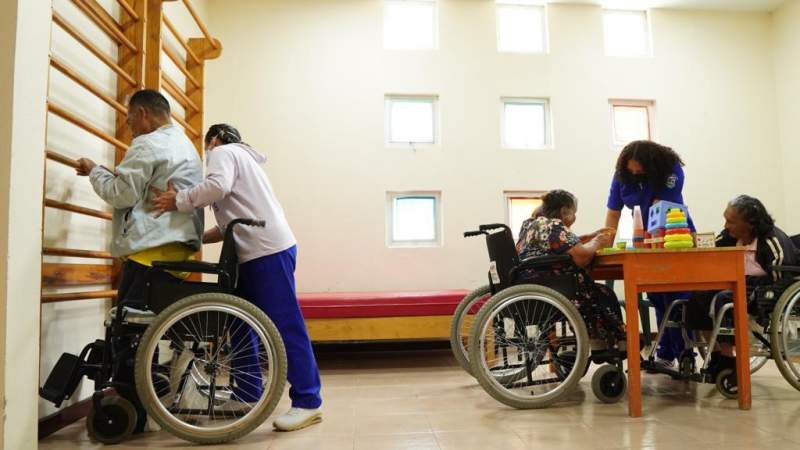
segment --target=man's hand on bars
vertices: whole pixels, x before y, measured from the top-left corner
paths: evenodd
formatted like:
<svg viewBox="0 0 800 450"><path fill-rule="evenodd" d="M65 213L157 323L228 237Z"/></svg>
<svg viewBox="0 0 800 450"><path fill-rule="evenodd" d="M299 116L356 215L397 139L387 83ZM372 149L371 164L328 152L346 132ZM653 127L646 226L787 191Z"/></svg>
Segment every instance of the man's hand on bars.
<svg viewBox="0 0 800 450"><path fill-rule="evenodd" d="M86 158L81 158L77 160L78 166L76 169L77 176L88 176L92 170L96 165L96 163L90 159Z"/></svg>
<svg viewBox="0 0 800 450"><path fill-rule="evenodd" d="M153 207L151 210L155 212L155 217L160 217L164 212L177 210L176 199L177 192L171 180L169 180L167 190L163 192L155 187L150 188L151 192L156 196L152 202Z"/></svg>

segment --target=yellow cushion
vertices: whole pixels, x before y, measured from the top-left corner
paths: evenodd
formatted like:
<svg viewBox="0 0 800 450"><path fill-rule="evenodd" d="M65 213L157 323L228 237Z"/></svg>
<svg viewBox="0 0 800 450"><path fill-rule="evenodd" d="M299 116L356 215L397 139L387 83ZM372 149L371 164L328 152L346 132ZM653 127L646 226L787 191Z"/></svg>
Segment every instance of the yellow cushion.
<svg viewBox="0 0 800 450"><path fill-rule="evenodd" d="M187 246L180 243L172 243L148 249L130 255L126 258L128 259L151 268L154 261L167 261L172 262L181 261L185 261L193 258L194 250ZM174 272L170 271L171 274L179 278L188 278L189 272Z"/></svg>

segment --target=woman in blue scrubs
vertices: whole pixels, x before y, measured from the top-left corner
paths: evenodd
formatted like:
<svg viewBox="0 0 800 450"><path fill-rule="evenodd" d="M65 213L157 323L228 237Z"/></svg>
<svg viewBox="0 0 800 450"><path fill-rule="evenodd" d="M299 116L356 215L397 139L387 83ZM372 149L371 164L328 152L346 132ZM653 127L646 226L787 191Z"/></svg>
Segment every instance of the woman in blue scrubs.
<svg viewBox="0 0 800 450"><path fill-rule="evenodd" d="M650 207L660 200L684 204L682 192L684 184L684 163L678 154L670 148L651 141L642 140L632 142L625 146L618 157L607 203L606 227L618 228L623 206L632 209L636 206L640 207L643 219L647 220ZM657 348L657 363L661 368L674 369L676 360L685 349L680 329L667 329ZM656 310L657 322L661 323L667 306L675 299L688 297L686 293L648 293L648 298ZM695 233L695 226L689 216L689 228Z"/></svg>

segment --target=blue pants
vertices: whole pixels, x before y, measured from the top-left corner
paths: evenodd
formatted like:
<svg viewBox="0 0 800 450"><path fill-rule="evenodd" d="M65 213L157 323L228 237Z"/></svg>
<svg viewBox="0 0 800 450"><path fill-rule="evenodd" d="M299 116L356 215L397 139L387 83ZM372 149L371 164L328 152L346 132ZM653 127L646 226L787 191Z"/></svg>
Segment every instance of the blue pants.
<svg viewBox="0 0 800 450"><path fill-rule="evenodd" d="M677 328L667 328L658 345L656 354L658 358L669 360L674 360L679 358L685 347L681 329ZM647 293L648 299L655 309L657 322L659 326L665 318L664 315L669 305L676 299L684 299L689 297L689 293ZM674 315L680 310L673 310Z"/></svg>
<svg viewBox="0 0 800 450"><path fill-rule="evenodd" d="M296 245L287 250L243 263L239 267L238 295L257 305L275 324L283 339L288 361L288 371L287 378L291 387L289 393L293 407L312 409L320 407L322 402L320 394L321 384L318 368L302 314L296 297L294 273L296 262ZM239 388L235 393L242 401L255 401L261 396L261 378L255 352L249 357L236 357L234 371L238 376L235 381ZM257 340L250 329L232 337L236 348L241 341L251 341L250 348L257 350Z"/></svg>

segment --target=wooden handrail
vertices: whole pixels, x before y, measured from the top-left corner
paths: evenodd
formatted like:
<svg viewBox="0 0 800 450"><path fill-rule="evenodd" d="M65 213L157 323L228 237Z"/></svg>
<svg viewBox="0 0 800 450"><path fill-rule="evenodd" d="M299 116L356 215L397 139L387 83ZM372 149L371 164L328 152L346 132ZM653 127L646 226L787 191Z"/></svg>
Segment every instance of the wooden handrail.
<svg viewBox="0 0 800 450"><path fill-rule="evenodd" d="M68 301L81 300L104 299L112 299L117 297L117 290L104 290L102 291L95 291L71 293L55 294L42 294L41 299L41 303L52 303Z"/></svg>
<svg viewBox="0 0 800 450"><path fill-rule="evenodd" d="M77 257L82 258L107 259L114 259L109 252L102 251L70 249L47 247L43 247L42 252L43 255L52 256Z"/></svg>
<svg viewBox="0 0 800 450"><path fill-rule="evenodd" d="M52 150L46 148L45 152L46 158L77 169L79 165L77 161Z"/></svg>
<svg viewBox="0 0 800 450"><path fill-rule="evenodd" d="M171 111L172 118L176 120L185 130L195 137L199 137L200 133L196 130L184 119L178 115L175 111Z"/></svg>
<svg viewBox="0 0 800 450"><path fill-rule="evenodd" d="M200 110L199 108L173 80L169 76L162 72L161 76L165 90L181 104L184 109L191 109L193 113Z"/></svg>
<svg viewBox="0 0 800 450"><path fill-rule="evenodd" d="M197 12L192 5L188 0L183 0L183 2L190 14L193 18L198 26L205 37L210 43L214 49L218 49L219 45L211 36L209 31L206 26L202 21L199 16Z"/></svg>
<svg viewBox="0 0 800 450"><path fill-rule="evenodd" d="M75 264L53 263L42 263L42 285L47 287L111 284L112 280L113 270L113 265L109 264Z"/></svg>
<svg viewBox="0 0 800 450"><path fill-rule="evenodd" d="M137 21L139 20L139 16L138 15L134 10L128 3L126 0L117 0L117 2L126 12L133 20Z"/></svg>
<svg viewBox="0 0 800 450"><path fill-rule="evenodd" d="M109 143L123 150L127 150L127 145L121 141L96 127L85 120L79 117L59 106L48 100L47 105L47 109L54 114L72 123L80 128Z"/></svg>
<svg viewBox="0 0 800 450"><path fill-rule="evenodd" d="M50 65L86 89L105 102L114 109L123 114L127 114L127 108L114 98L104 92L95 85L84 78L74 70L68 66L56 56L50 56Z"/></svg>
<svg viewBox="0 0 800 450"><path fill-rule="evenodd" d="M81 33L72 25L68 22L59 14L53 10L52 16L53 22L58 25L104 63L122 79L133 86L137 86L137 82L116 63L108 56L96 47L86 36Z"/></svg>
<svg viewBox="0 0 800 450"><path fill-rule="evenodd" d="M112 220L112 213L93 209L87 208L72 204L51 199L45 198L44 201L44 206L52 208L67 211L108 220Z"/></svg>
<svg viewBox="0 0 800 450"><path fill-rule="evenodd" d="M72 3L76 6L91 20L113 40L119 44L123 45L133 52L139 52L137 48L123 33L120 26L112 16L94 0L72 0Z"/></svg>
<svg viewBox="0 0 800 450"><path fill-rule="evenodd" d="M181 45L185 50L188 56L192 58L195 63L201 64L201 61L194 51L189 47L188 43L182 36L174 25L165 14L162 19L164 23L176 39Z"/></svg>
<svg viewBox="0 0 800 450"><path fill-rule="evenodd" d="M164 43L162 43L162 49L169 58L175 65L183 74L189 82L193 84L195 88L200 88L201 86L194 76L193 77L186 67L185 62L181 61L179 56Z"/></svg>

